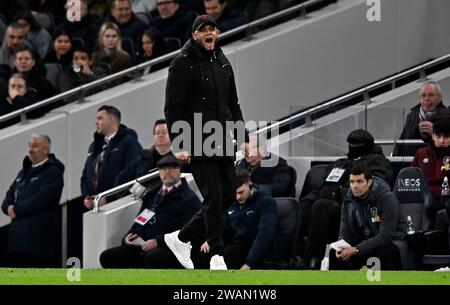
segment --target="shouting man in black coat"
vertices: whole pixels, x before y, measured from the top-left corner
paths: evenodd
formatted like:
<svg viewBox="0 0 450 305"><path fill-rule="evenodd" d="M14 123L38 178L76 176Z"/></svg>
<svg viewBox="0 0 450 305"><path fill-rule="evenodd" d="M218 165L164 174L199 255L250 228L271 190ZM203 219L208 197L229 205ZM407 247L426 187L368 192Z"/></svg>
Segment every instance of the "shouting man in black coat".
<svg viewBox="0 0 450 305"><path fill-rule="evenodd" d="M186 43L181 52L172 62L169 71L166 90L165 115L168 122L172 143L172 148L177 158L186 163L190 163L190 168L196 182L204 198L203 208L181 231L166 235L166 243L186 268L194 268L190 255L190 246L188 242L200 243L202 252L211 254L211 269L226 269L222 256L223 250L222 232L223 228L222 212L234 202L234 148L231 136L236 129L232 124L241 122L241 132L237 132L237 142L244 142L245 132L241 110L238 101L233 72L229 62L217 44L218 32L217 25L213 18L203 14L195 20L192 29L192 38ZM184 131L180 134L180 127ZM185 133L190 135L185 137Z"/></svg>

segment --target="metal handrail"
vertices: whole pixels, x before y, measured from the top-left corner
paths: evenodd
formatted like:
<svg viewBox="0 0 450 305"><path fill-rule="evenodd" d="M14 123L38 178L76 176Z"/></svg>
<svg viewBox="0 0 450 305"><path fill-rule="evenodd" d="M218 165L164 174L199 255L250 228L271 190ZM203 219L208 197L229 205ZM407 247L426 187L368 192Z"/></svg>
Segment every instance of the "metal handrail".
<svg viewBox="0 0 450 305"><path fill-rule="evenodd" d="M291 121L309 117L314 114L330 107L336 106L350 99L363 94L367 96L370 91L381 87L394 82L406 76L419 72L421 72L421 75L425 75L425 69L435 66L444 62L450 59L450 53L441 57L415 67L367 86L344 95L322 104L313 107L295 114L295 115L289 117L275 123L251 132L258 134L262 134L266 133L271 129L278 129L281 127L288 125Z"/></svg>
<svg viewBox="0 0 450 305"><path fill-rule="evenodd" d="M148 174L128 182L107 190L101 193L97 194L95 198L94 199L94 205L93 212L95 213L99 213L100 211L99 203L101 198L109 196L114 195L121 192L126 190L137 182L142 183L140 182L145 182L159 176L159 170L154 170Z"/></svg>
<svg viewBox="0 0 450 305"><path fill-rule="evenodd" d="M374 141L374 144L383 145L390 145L399 143L404 144L421 144L426 143L421 139L378 139Z"/></svg>
<svg viewBox="0 0 450 305"><path fill-rule="evenodd" d="M53 103L62 99L68 97L81 93L84 98L84 92L87 90L128 75L139 75L137 78L140 77L139 71L174 58L182 50L177 50L146 62L137 65L97 80L62 93L26 107L7 114L3 116L0 116L0 122L1 122L20 116L22 121L26 120L25 114L34 110ZM248 33L255 28L277 19L298 11L303 11L310 6L323 2L325 0L312 0L305 2L270 15L228 31L219 35L219 41L242 32L246 32Z"/></svg>

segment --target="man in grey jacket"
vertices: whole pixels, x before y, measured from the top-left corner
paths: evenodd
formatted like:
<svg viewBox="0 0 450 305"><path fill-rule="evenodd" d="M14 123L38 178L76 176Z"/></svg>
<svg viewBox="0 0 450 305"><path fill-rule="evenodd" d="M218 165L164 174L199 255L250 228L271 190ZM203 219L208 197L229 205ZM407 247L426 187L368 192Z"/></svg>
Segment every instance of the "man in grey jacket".
<svg viewBox="0 0 450 305"><path fill-rule="evenodd" d="M373 257L378 258L383 270L393 270L400 269L400 257L399 250L392 240L402 239L403 235L399 226L399 218L400 208L398 200L384 181L371 176L370 170L363 164L355 164L351 170L349 180L350 187L344 198L341 213L341 220L339 236L339 240L344 240L348 245L338 247L330 252L330 269L359 269L367 264L367 259Z"/></svg>

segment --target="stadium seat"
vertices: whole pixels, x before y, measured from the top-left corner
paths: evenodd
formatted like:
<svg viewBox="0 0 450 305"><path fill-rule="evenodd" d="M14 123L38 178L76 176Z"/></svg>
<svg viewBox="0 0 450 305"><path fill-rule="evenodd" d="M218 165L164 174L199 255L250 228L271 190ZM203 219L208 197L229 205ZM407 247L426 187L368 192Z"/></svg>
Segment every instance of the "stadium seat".
<svg viewBox="0 0 450 305"><path fill-rule="evenodd" d="M130 56L133 63L134 65L136 62L136 51L133 40L131 38L127 37L122 37L122 43L121 45L123 50L127 52Z"/></svg>
<svg viewBox="0 0 450 305"><path fill-rule="evenodd" d="M84 40L80 37L72 37L73 48L80 47L86 47Z"/></svg>
<svg viewBox="0 0 450 305"><path fill-rule="evenodd" d="M416 262L420 268L429 268L432 266L450 264L450 252L448 242L448 232L441 230L433 230L434 221L437 210L437 205L432 197L427 184L425 176L420 168L414 167L406 167L400 171L397 177L393 193L397 196L400 203L400 219L401 223L406 223L407 216L411 217L415 230L415 234L407 237L409 245L409 248L413 250L416 258ZM405 255L401 248L400 250L401 254Z"/></svg>
<svg viewBox="0 0 450 305"><path fill-rule="evenodd" d="M175 37L168 37L164 38L164 39L169 53L179 49L182 47L182 43L181 43L180 39L179 39Z"/></svg>
<svg viewBox="0 0 450 305"><path fill-rule="evenodd" d="M152 17L148 14L144 12L137 12L139 13L135 13L135 16L139 19L144 22L146 26L148 26L150 22L151 18Z"/></svg>
<svg viewBox="0 0 450 305"><path fill-rule="evenodd" d="M290 174L291 180L290 178L290 183L289 188L290 192L289 196L295 198L296 192L297 173L297 172L292 166L288 166Z"/></svg>
<svg viewBox="0 0 450 305"><path fill-rule="evenodd" d="M299 198L301 199L302 198L311 192L316 186L320 185L325 178L326 173L325 171L328 165L326 164L321 164L311 167L307 174L302 188L301 193Z"/></svg>
<svg viewBox="0 0 450 305"><path fill-rule="evenodd" d="M46 78L48 79L55 89L59 90L59 80L62 74L62 66L58 63L45 63L46 73Z"/></svg>
<svg viewBox="0 0 450 305"><path fill-rule="evenodd" d="M50 13L45 12L41 12L36 15L35 16L36 21L52 35L53 34L55 29L55 25L54 16Z"/></svg>
<svg viewBox="0 0 450 305"><path fill-rule="evenodd" d="M291 263L296 259L296 242L298 230L300 223L301 206L295 198L287 197L278 197L275 198L278 208L278 220L277 227L272 247L268 256L264 263L264 268L271 269L287 269L291 267Z"/></svg>

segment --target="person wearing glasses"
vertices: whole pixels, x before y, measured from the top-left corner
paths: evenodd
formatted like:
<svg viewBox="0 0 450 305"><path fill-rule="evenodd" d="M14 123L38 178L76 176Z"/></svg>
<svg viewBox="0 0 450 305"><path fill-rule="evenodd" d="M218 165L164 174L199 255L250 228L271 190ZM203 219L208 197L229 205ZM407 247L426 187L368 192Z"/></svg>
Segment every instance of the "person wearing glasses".
<svg viewBox="0 0 450 305"><path fill-rule="evenodd" d="M230 63L217 43L219 31L216 22L211 16L202 15L197 17L192 26L192 36L171 63L167 80L165 105L164 110L172 143L172 148L177 158L188 165L204 198L202 210L194 216L190 222L180 230L165 235L165 242L185 268L192 269L194 265L190 255L190 242L194 246L201 244L201 251L210 257L210 269L221 270L227 268L223 258L224 246L222 238L223 226L222 213L235 202L235 170L234 165L235 149L231 137L234 133L238 148L244 142L248 143L248 135L245 129L241 109L239 104L233 71ZM212 132L205 129L214 124L214 133L218 133L217 141L210 143ZM184 128L177 129L182 125L191 131L189 136L184 135ZM238 123L243 128L234 128L229 126Z"/></svg>
<svg viewBox="0 0 450 305"><path fill-rule="evenodd" d="M181 178L180 163L174 156L169 154L163 157L156 165L158 167L162 185L155 187L144 196L142 206L134 221L133 225L122 241L122 245L104 251L100 257L100 263L105 268L155 268L159 269L172 268L183 268L174 255L166 246L164 240L164 234L180 229L201 207L200 201L196 194L191 190L185 179Z"/></svg>
<svg viewBox="0 0 450 305"><path fill-rule="evenodd" d="M438 83L434 81L426 81L421 85L419 93L420 103L413 107L407 116L400 138L401 139L422 139L427 143L431 138L433 127L431 120L432 118L447 109L442 100L442 92ZM413 156L419 147L413 144L396 144L393 152L393 156Z"/></svg>

